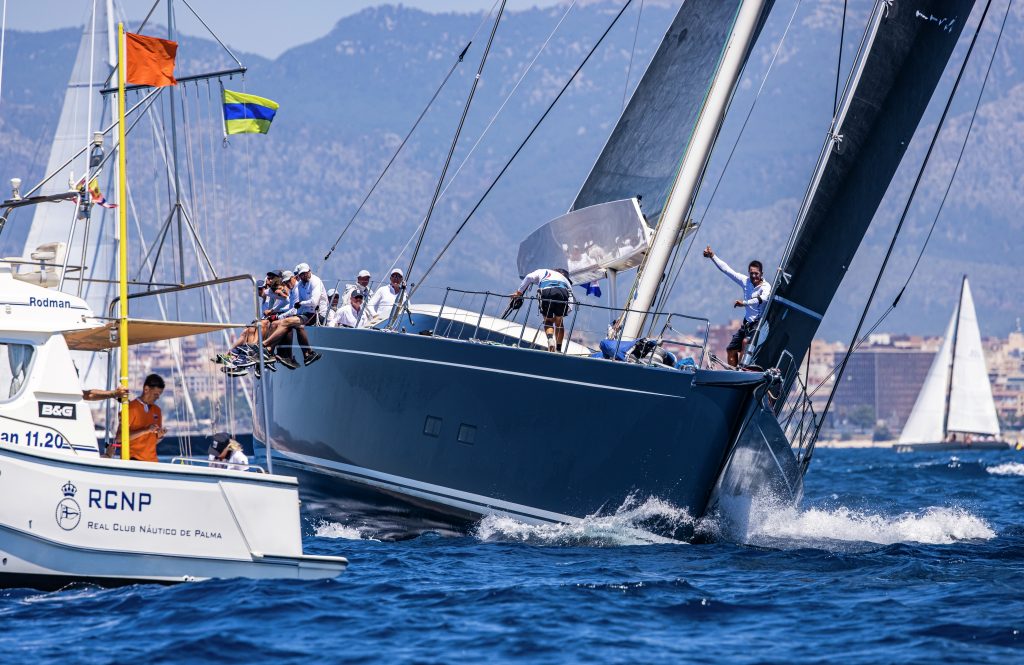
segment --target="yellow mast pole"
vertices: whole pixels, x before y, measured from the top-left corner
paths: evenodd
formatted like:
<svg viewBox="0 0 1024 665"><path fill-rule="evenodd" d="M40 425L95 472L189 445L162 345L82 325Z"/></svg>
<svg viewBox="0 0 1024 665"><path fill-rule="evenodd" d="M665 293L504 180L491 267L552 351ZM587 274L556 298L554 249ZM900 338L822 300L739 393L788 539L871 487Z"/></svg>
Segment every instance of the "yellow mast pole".
<svg viewBox="0 0 1024 665"><path fill-rule="evenodd" d="M127 278L128 268L126 186L125 78L126 58L124 25L118 23L118 153L119 175L118 206L119 228L118 256L119 308L120 386L127 391L129 370L128 359L128 295ZM127 395L121 400L120 417L121 459L126 460L130 459L129 426L129 399Z"/></svg>

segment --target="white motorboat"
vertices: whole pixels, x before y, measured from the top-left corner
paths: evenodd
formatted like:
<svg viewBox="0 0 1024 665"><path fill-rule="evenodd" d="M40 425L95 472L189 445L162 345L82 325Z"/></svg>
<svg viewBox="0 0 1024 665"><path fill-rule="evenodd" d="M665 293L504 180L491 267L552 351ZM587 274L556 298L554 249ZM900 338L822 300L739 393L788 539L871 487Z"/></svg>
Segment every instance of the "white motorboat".
<svg viewBox="0 0 1024 665"><path fill-rule="evenodd" d="M335 577L346 569L346 558L304 555L302 548L297 480L264 472L256 466L241 469L215 468L201 460L176 459L174 463L152 463L103 458L99 455L91 412L85 403L70 350L110 336L107 322L95 318L84 299L14 278L10 262L0 262L0 585L55 588L78 580L110 585L140 582L174 582L233 577L314 579ZM164 336L171 337L189 329L189 325L149 321L138 329L166 326Z"/></svg>

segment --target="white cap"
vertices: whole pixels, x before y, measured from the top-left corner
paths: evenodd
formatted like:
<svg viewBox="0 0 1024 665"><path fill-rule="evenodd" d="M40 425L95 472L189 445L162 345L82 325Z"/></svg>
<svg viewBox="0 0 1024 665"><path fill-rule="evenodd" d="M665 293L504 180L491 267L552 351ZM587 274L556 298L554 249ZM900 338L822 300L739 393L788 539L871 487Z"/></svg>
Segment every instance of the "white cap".
<svg viewBox="0 0 1024 665"><path fill-rule="evenodd" d="M367 277L371 277L371 273L368 270L364 269L359 272L357 276L358 278Z"/></svg>
<svg viewBox="0 0 1024 665"><path fill-rule="evenodd" d="M294 272L297 275L306 272L310 272L310 266L306 263L300 263L295 267Z"/></svg>
<svg viewBox="0 0 1024 665"><path fill-rule="evenodd" d="M334 296L338 294L337 290L333 288L327 290L327 298L330 299L334 297Z"/></svg>
<svg viewBox="0 0 1024 665"><path fill-rule="evenodd" d="M292 271L284 270L281 275L282 281L286 282L290 280L295 276Z"/></svg>
<svg viewBox="0 0 1024 665"><path fill-rule="evenodd" d="M389 274L389 276L397 273L399 275L403 278L404 278L404 274L402 270L399 268L394 268Z"/></svg>

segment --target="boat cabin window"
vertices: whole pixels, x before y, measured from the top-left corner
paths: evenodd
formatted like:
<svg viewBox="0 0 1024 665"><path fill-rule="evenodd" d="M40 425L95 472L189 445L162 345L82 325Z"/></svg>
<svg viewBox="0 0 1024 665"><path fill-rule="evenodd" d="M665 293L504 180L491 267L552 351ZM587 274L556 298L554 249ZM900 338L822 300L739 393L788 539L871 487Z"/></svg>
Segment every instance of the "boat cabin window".
<svg viewBox="0 0 1024 665"><path fill-rule="evenodd" d="M0 401L5 401L17 397L27 380L28 372L34 352L34 348L31 344L4 342L0 342Z"/></svg>

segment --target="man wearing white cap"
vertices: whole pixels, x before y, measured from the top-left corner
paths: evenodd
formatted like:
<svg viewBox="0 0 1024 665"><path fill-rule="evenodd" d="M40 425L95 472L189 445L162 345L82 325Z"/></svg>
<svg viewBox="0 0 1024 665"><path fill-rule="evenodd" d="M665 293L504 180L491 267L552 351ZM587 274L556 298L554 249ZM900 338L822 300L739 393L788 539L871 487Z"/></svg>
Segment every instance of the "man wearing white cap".
<svg viewBox="0 0 1024 665"><path fill-rule="evenodd" d="M299 281L297 287L298 294L297 313L303 320L303 325L319 325L323 317L325 317L328 305L326 293L322 280L317 276L313 275L308 264L300 263L295 268L295 273Z"/></svg>
<svg viewBox="0 0 1024 665"><path fill-rule="evenodd" d="M371 277L371 273L367 270L363 269L358 274L356 280L356 284L346 284L346 288L341 301L342 306L348 305L352 294L357 291L363 294L365 303L370 299L371 295L369 286Z"/></svg>
<svg viewBox="0 0 1024 665"><path fill-rule="evenodd" d="M337 320L340 303L340 294L336 289L332 288L327 291L328 307L326 317L325 325L331 327L336 327L338 324Z"/></svg>
<svg viewBox="0 0 1024 665"><path fill-rule="evenodd" d="M404 274L401 269L395 268L390 272L389 283L378 288L366 306L367 311L364 316L368 316L373 320L377 321L390 319L394 305L401 290L404 278Z"/></svg>
<svg viewBox="0 0 1024 665"><path fill-rule="evenodd" d="M361 291L355 290L351 295L350 302L339 309L337 319L338 325L342 327L355 328L361 328L366 327L371 323L363 311L364 296Z"/></svg>

